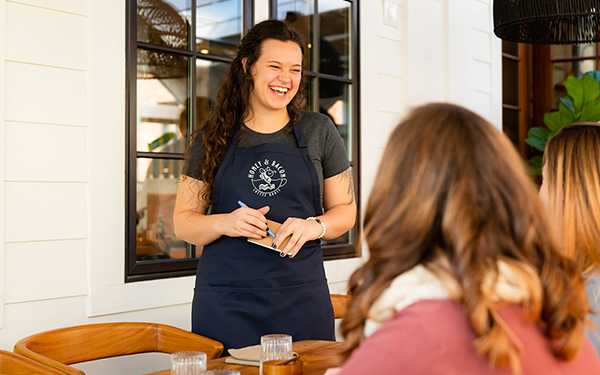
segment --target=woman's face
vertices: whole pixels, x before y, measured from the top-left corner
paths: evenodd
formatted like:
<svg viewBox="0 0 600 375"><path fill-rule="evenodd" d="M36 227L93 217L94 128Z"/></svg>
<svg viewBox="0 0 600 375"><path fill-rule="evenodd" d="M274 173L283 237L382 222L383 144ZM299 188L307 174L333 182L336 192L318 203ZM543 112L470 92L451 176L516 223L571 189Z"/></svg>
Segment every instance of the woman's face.
<svg viewBox="0 0 600 375"><path fill-rule="evenodd" d="M262 49L260 57L252 67L252 73L254 88L250 96L250 103L254 112L275 111L286 110L286 106L291 102L298 90L302 74L302 63L303 59L300 47L295 42L289 41L281 41L273 39L267 39L262 44Z"/></svg>

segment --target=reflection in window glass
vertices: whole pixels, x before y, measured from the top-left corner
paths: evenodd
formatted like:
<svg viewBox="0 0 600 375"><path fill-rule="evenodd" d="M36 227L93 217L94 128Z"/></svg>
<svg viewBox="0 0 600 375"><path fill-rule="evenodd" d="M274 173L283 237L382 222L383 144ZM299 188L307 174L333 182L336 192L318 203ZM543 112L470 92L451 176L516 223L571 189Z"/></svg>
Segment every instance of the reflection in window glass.
<svg viewBox="0 0 600 375"><path fill-rule="evenodd" d="M350 52L351 32L351 3L343 0L319 0L318 2L320 35L319 36L320 49L319 66L319 72L342 77L349 78L351 58Z"/></svg>
<svg viewBox="0 0 600 375"><path fill-rule="evenodd" d="M196 0L196 37L197 51L202 53L230 57L235 57L237 52L237 47L241 41L243 22L243 13L242 0L223 0L219 1L211 0Z"/></svg>
<svg viewBox="0 0 600 375"><path fill-rule="evenodd" d="M196 123L199 128L207 119L209 109L216 103L217 95L221 85L225 78L229 68L229 64L221 62L211 62L211 61L196 59L196 93L197 97L196 104L197 119Z"/></svg>
<svg viewBox="0 0 600 375"><path fill-rule="evenodd" d="M173 214L177 189L177 181L183 164L183 160L165 159L141 159L137 159L137 169L143 171L143 176L136 181L137 192L136 223L136 261L143 261L161 259L177 259L189 257L185 242L175 237L173 226Z"/></svg>
<svg viewBox="0 0 600 375"><path fill-rule="evenodd" d="M552 58L555 59L569 58L580 57L592 57L596 55L596 44L584 44L580 45L552 45Z"/></svg>
<svg viewBox="0 0 600 375"><path fill-rule="evenodd" d="M353 125L351 120L352 118L351 85L335 81L324 79L319 79L319 111L329 117L335 125L343 139L349 158L352 162L352 129Z"/></svg>
<svg viewBox="0 0 600 375"><path fill-rule="evenodd" d="M187 134L186 123L185 119L188 93L187 57L160 52L138 49L137 100L137 151L148 152L173 152L178 153L183 152L182 146L186 143L182 140Z"/></svg>
<svg viewBox="0 0 600 375"><path fill-rule="evenodd" d="M298 31L302 38L304 43L305 51L303 66L304 69L310 71L315 71L312 64L313 56L313 47L314 43L312 39L314 34L313 30L314 16L314 0L278 0L277 7L277 19L286 21L288 23Z"/></svg>
<svg viewBox="0 0 600 375"><path fill-rule="evenodd" d="M187 49L189 42L188 38L191 21L191 0L137 0L137 41L178 48Z"/></svg>
<svg viewBox="0 0 600 375"><path fill-rule="evenodd" d="M580 77L585 73L596 69L596 64L595 60L592 59L588 60L582 60L569 62L553 63L554 103L553 101L554 108L558 108L559 104L561 98L567 95L567 91L565 85L566 81L569 76Z"/></svg>

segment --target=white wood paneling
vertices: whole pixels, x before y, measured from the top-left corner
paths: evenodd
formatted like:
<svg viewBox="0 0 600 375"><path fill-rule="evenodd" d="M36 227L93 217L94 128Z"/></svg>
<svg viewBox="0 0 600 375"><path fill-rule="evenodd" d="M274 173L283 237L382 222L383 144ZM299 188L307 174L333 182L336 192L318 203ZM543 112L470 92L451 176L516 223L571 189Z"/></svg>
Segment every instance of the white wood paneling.
<svg viewBox="0 0 600 375"><path fill-rule="evenodd" d="M473 9L473 26L477 29L490 32L492 29L492 14L491 9L489 4L481 2L476 0L472 0L471 2Z"/></svg>
<svg viewBox="0 0 600 375"><path fill-rule="evenodd" d="M364 4L365 6L361 8L362 12L367 6L372 8L375 12L377 19L376 25L377 35L383 37L401 42L405 42L405 28L401 27L395 27L384 24L383 19L384 13L383 4L383 0L377 0L373 1L369 1L368 4ZM398 18L401 25L404 21L402 14L403 14L402 7L398 6ZM401 2L397 1L394 3L400 4ZM360 30L363 32L364 28ZM371 24L370 27L374 27ZM362 18L363 13L361 13Z"/></svg>
<svg viewBox="0 0 600 375"><path fill-rule="evenodd" d="M6 221L5 228L5 242L12 242L44 240L76 239L87 238L87 218L85 184L79 183L53 183L31 182L6 182L5 187L5 216L11 219Z"/></svg>
<svg viewBox="0 0 600 375"><path fill-rule="evenodd" d="M487 120L487 121L491 122L493 121L492 116L492 95L489 93L475 92L473 96L473 105L471 109Z"/></svg>
<svg viewBox="0 0 600 375"><path fill-rule="evenodd" d="M175 278L123 284L96 286L92 286L91 292L92 302L90 316L95 316L156 308L172 305L188 304L192 301L195 282L195 276Z"/></svg>
<svg viewBox="0 0 600 375"><path fill-rule="evenodd" d="M5 318L7 323L2 331L0 335L0 349L12 351L15 343L21 339L33 334L57 328L84 324L88 323L85 314L85 297L73 297L69 298L54 299L24 303L5 304Z"/></svg>
<svg viewBox="0 0 600 375"><path fill-rule="evenodd" d="M90 24L90 66L89 76L90 88L89 95L91 103L89 117L90 130L88 131L90 180L90 239L90 280L92 286L124 284L125 226L125 139L126 125L125 102L125 1L119 0L91 1L90 14L93 14L93 20ZM108 144L112 152L106 152ZM92 297L91 304L95 303Z"/></svg>
<svg viewBox="0 0 600 375"><path fill-rule="evenodd" d="M6 303L22 302L46 299L87 295L86 264L86 240L72 240L70 241L49 241L14 243L6 244L5 253Z"/></svg>
<svg viewBox="0 0 600 375"><path fill-rule="evenodd" d="M472 44L473 58L486 62L491 63L491 44L490 33L482 31L478 29L474 29L472 35Z"/></svg>
<svg viewBox="0 0 600 375"><path fill-rule="evenodd" d="M491 64L487 63L478 60L474 60L472 64L472 69L471 73L473 77L472 81L474 90L490 94L492 89L491 80Z"/></svg>
<svg viewBox="0 0 600 375"><path fill-rule="evenodd" d="M11 94L6 96L6 120L84 126L86 122L87 77L85 72L14 62L5 62L6 78L5 91Z"/></svg>
<svg viewBox="0 0 600 375"><path fill-rule="evenodd" d="M5 216L3 213L5 212L4 205L4 178L5 152L0 150L0 329L4 328L4 252L4 228ZM0 145L4 145L5 119L5 49L0 47ZM5 10L6 3L4 1L0 1L0 25L0 41L5 41L5 23L4 21L6 17Z"/></svg>
<svg viewBox="0 0 600 375"><path fill-rule="evenodd" d="M87 17L15 3L8 2L6 9L6 59L10 60L83 70L87 68Z"/></svg>
<svg viewBox="0 0 600 375"><path fill-rule="evenodd" d="M64 12L72 13L82 15L88 15L88 5L89 1L81 0L6 0L10 2L31 5L37 7L56 10Z"/></svg>
<svg viewBox="0 0 600 375"><path fill-rule="evenodd" d="M378 72L389 75L398 77L402 77L404 72L404 65L403 67L404 60L402 55L403 47L402 43L389 39L379 37L381 38L377 38L377 52Z"/></svg>
<svg viewBox="0 0 600 375"><path fill-rule="evenodd" d="M378 100L378 109L389 112L401 113L403 109L402 105L404 102L403 97L403 86L404 80L400 78L382 74L377 74L377 81L378 87L376 92L376 96Z"/></svg>
<svg viewBox="0 0 600 375"><path fill-rule="evenodd" d="M28 123L6 122L5 142L6 162L6 181L63 181L80 182L87 181L86 146L86 128L81 127Z"/></svg>

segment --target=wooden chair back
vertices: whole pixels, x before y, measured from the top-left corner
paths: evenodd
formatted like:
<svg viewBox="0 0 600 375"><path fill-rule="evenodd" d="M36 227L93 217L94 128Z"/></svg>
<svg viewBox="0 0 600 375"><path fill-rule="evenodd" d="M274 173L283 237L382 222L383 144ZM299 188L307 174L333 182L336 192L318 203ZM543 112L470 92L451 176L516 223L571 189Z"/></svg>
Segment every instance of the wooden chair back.
<svg viewBox="0 0 600 375"><path fill-rule="evenodd" d="M347 305L349 302L350 298L351 297L347 295L334 294L330 295L333 307L335 319L339 319L344 317L346 312Z"/></svg>
<svg viewBox="0 0 600 375"><path fill-rule="evenodd" d="M83 372L67 365L88 361L132 354L152 352L174 353L180 351L201 351L206 353L208 359L219 357L223 350L223 345L218 342L175 327L160 324L148 323L103 323L69 327L38 333L21 340L14 346L14 352L63 371L68 374L79 375L84 375Z"/></svg>
<svg viewBox="0 0 600 375"><path fill-rule="evenodd" d="M0 374L23 375L65 375L65 373L63 372L27 358L18 354L2 350L0 350Z"/></svg>

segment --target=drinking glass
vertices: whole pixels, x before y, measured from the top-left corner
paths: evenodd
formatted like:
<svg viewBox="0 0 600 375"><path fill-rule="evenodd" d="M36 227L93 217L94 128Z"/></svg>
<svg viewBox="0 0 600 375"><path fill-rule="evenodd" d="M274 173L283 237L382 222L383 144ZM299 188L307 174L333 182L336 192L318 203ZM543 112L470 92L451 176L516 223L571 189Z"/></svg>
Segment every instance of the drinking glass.
<svg viewBox="0 0 600 375"><path fill-rule="evenodd" d="M171 353L171 375L199 375L206 371L207 365L207 357L205 352L186 351L182 352Z"/></svg>
<svg viewBox="0 0 600 375"><path fill-rule="evenodd" d="M215 369L209 370L203 373L203 375L240 375L240 372L236 370L230 369L226 369L220 368L222 369Z"/></svg>
<svg viewBox="0 0 600 375"><path fill-rule="evenodd" d="M263 362L274 360L281 360L292 359L293 355L292 348L292 338L290 335L282 334L272 334L268 335L261 336L261 348L260 367L259 374L263 375Z"/></svg>

